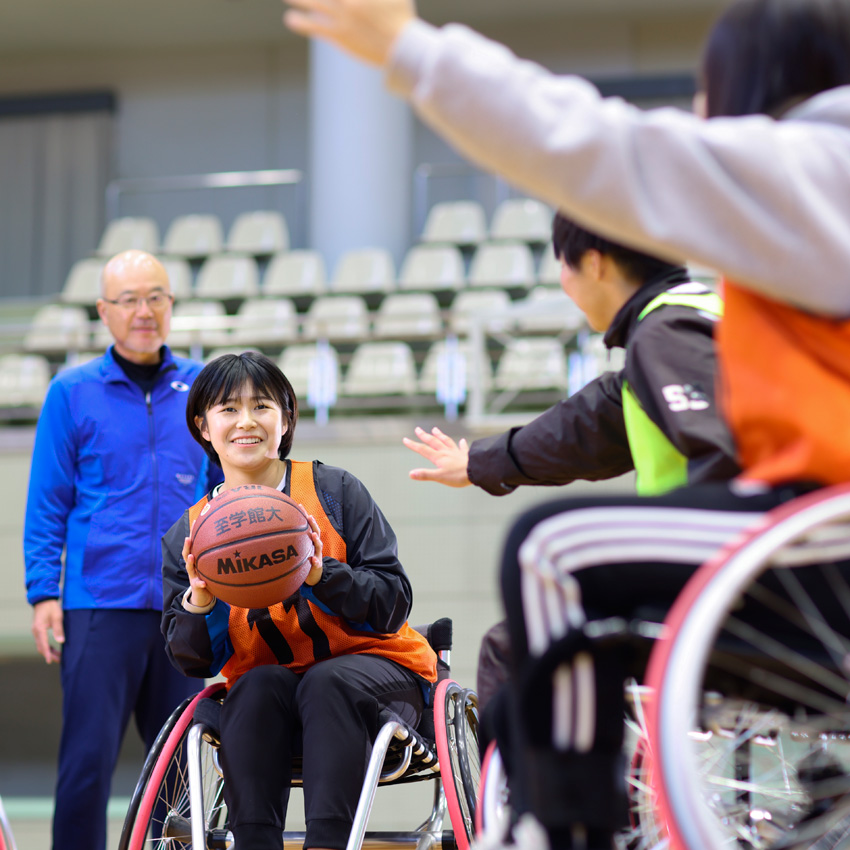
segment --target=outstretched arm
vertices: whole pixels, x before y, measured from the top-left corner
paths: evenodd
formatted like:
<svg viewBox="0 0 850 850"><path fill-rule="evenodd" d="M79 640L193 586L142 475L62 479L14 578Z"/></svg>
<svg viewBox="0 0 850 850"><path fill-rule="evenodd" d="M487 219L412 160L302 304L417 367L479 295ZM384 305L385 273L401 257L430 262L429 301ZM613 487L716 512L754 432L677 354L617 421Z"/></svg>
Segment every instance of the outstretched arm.
<svg viewBox="0 0 850 850"><path fill-rule="evenodd" d="M385 65L388 61L392 46L402 30L416 15L413 0L284 0L291 8L284 14L284 21L291 30L303 36L322 38L335 44L359 59L375 65Z"/></svg>

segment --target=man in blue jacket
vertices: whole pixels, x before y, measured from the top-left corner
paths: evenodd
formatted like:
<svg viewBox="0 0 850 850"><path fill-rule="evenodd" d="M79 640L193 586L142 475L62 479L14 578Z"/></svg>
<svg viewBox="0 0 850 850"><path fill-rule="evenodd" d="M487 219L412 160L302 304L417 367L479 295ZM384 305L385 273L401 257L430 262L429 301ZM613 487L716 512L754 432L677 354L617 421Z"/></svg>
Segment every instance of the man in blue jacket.
<svg viewBox="0 0 850 850"><path fill-rule="evenodd" d="M170 328L172 296L166 271L153 255L133 250L114 256L104 268L97 309L115 342L103 356L57 375L49 388L37 427L31 467L24 535L27 597L33 608L32 629L38 651L48 664L59 661L63 696L63 722L53 828L53 846L59 850L105 850L106 813L112 775L131 713L148 748L173 708L201 684L183 676L168 662L160 629L162 604L161 535L221 477L209 471L205 455L185 427L186 392L202 365L173 355L164 343Z"/></svg>

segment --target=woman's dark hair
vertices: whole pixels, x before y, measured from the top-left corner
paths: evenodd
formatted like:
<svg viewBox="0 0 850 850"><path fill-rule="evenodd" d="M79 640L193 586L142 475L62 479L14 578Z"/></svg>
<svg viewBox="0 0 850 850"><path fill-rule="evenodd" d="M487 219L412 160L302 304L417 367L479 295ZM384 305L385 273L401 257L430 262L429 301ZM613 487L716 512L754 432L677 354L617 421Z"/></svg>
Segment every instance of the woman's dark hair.
<svg viewBox="0 0 850 850"><path fill-rule="evenodd" d="M818 93L850 82L850 0L737 0L720 17L711 32L703 54L701 87L707 96L708 117L765 114L777 117L795 103Z"/></svg>
<svg viewBox="0 0 850 850"><path fill-rule="evenodd" d="M557 260L563 258L567 265L574 270L578 269L584 255L590 250L596 250L605 255L609 255L616 263L625 277L637 284L642 284L659 274L671 272L681 269L681 267L610 241L582 227L560 213L556 213L552 224L553 237L553 249Z"/></svg>
<svg viewBox="0 0 850 850"><path fill-rule="evenodd" d="M289 381L273 360L258 352L244 352L240 354L226 354L216 358L204 367L195 379L189 391L186 410L186 420L191 435L202 447L212 462L220 466L220 459L209 441L203 438L195 422L195 417L205 417L208 411L223 400L234 398L246 384L252 386L258 396L268 397L280 404L286 428L279 447L279 457L284 460L291 450L297 418L297 399Z"/></svg>

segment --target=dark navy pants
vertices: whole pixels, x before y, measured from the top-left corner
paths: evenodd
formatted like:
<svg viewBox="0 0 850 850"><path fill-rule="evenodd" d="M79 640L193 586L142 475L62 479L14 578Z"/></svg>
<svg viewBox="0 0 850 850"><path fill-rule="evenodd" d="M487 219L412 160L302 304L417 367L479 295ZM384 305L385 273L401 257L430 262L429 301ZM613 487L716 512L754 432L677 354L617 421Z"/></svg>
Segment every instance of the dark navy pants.
<svg viewBox="0 0 850 850"><path fill-rule="evenodd" d="M53 847L57 850L104 850L106 843L106 813L112 778L123 737L131 716L135 715L137 728L148 750L166 719L181 701L201 688L203 680L189 679L172 667L166 655L160 628L161 612L157 610L80 609L64 611L65 642L62 653L61 678L63 693L63 720L53 828Z"/></svg>

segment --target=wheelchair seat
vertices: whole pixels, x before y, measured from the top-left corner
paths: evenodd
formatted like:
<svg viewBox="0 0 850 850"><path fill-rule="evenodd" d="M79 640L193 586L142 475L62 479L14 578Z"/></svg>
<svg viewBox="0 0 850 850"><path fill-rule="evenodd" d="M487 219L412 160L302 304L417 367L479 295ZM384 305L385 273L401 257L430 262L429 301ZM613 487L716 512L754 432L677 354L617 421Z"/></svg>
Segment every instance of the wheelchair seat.
<svg viewBox="0 0 850 850"><path fill-rule="evenodd" d="M463 688L450 678L451 620L446 618L416 629L426 637L438 656L438 678L417 728L411 728L386 708L379 715L380 722L346 850L357 850L365 845L407 844L425 847L467 850L474 828L474 811L478 781L478 729L477 698L473 690ZM173 712L150 751L131 801L117 850L143 850L147 848L225 848L230 846L223 776L219 760L220 714L226 691L222 683L211 685ZM365 832L378 785L436 780L431 813L420 827L410 833ZM294 756L292 786L302 785L301 755ZM304 833L285 831L282 842L303 843ZM447 811L453 830L442 829Z"/></svg>

